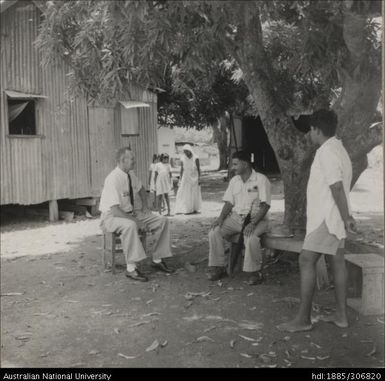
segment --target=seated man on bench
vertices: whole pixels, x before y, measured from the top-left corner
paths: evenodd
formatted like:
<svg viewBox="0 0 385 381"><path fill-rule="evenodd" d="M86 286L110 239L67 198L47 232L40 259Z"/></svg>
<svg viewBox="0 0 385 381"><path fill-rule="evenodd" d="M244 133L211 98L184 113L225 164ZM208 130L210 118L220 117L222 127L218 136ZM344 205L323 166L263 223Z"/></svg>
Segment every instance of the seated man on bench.
<svg viewBox="0 0 385 381"><path fill-rule="evenodd" d="M268 222L267 213L270 207L271 201L270 183L266 176L253 170L251 165L250 156L247 152L240 151L232 154L233 162L233 168L236 174L231 180L223 198L225 204L219 217L214 222L209 233L209 280L216 281L227 275L225 267L224 239L231 240L231 238L241 233L243 224L247 215L250 211L252 204L258 204L259 210L254 214L250 223L245 227L243 232L244 236L245 252L243 271L250 273L250 278L248 284L253 285L260 284L263 280L261 271L262 259L260 240L259 236L268 231Z"/></svg>
<svg viewBox="0 0 385 381"><path fill-rule="evenodd" d="M148 208L146 192L140 181L132 171L135 163L134 155L129 147L125 147L118 150L116 158L117 166L106 178L101 196L99 209L102 213L101 218L101 227L108 232L121 233L122 248L125 255L127 268L126 272L126 276L132 279L140 281L146 281L149 279L137 269L136 263L146 258L146 254L139 238L138 230L149 231L153 231L157 237L152 255L152 266L160 271L169 272L173 272L167 266L163 259L172 256L171 251L170 240L169 223L166 217L154 215ZM142 206L141 210L134 209L134 193L138 193L142 202Z"/></svg>

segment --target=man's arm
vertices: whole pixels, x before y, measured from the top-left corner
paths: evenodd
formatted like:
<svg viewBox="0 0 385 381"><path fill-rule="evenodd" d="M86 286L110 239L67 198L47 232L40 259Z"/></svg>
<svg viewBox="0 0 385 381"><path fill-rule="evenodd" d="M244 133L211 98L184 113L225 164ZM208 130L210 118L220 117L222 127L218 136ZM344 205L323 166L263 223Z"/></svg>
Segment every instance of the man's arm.
<svg viewBox="0 0 385 381"><path fill-rule="evenodd" d="M211 227L211 229L213 229L217 226L221 226L226 218L232 210L233 206L230 202L226 201L223 207L219 217L215 220Z"/></svg>
<svg viewBox="0 0 385 381"><path fill-rule="evenodd" d="M331 190L334 199L336 203L347 232L352 233L356 232L356 225L353 217L349 214L349 210L347 200L342 181L339 181L329 186Z"/></svg>
<svg viewBox="0 0 385 381"><path fill-rule="evenodd" d="M271 206L264 202L261 202L259 206L258 212L253 216L251 218L251 222L246 226L244 231L244 235L247 236L251 235L254 231L259 222L264 218Z"/></svg>
<svg viewBox="0 0 385 381"><path fill-rule="evenodd" d="M198 183L199 185L201 173L200 168L200 163L198 158L195 160L198 172Z"/></svg>
<svg viewBox="0 0 385 381"><path fill-rule="evenodd" d="M184 171L183 162L181 162L181 166L180 177L180 182L182 179L183 173Z"/></svg>

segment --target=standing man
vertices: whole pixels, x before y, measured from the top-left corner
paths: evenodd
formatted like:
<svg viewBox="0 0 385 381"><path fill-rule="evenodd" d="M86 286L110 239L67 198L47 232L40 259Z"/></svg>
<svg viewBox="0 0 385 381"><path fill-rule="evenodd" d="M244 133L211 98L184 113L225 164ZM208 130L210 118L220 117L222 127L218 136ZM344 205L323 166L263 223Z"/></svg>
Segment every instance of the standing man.
<svg viewBox="0 0 385 381"><path fill-rule="evenodd" d="M172 256L171 252L170 241L169 223L167 218L155 215L148 209L146 192L140 181L136 176L132 170L135 164L134 154L129 147L125 147L118 150L116 157L117 167L106 177L100 201L101 221L101 227L108 232L121 233L122 247L125 255L127 268L126 272L126 276L132 279L140 281L146 281L149 279L141 273L137 268L136 263L146 258L146 254L142 245L138 234L138 230L149 231L155 232L156 237L152 255L152 265L155 269L169 273L173 271L167 267L163 259ZM139 194L142 204L142 208L138 210L134 208L134 196L135 192Z"/></svg>
<svg viewBox="0 0 385 381"><path fill-rule="evenodd" d="M343 247L347 232L355 232L355 222L351 214L349 202L349 195L352 177L352 167L350 159L340 140L334 136L337 126L337 116L334 111L320 110L313 114L310 120L310 140L319 147L316 153L311 169L307 189L307 220L306 235L299 259L301 282L301 301L298 314L292 321L279 325L278 329L290 332L304 331L312 329L311 318L311 311L316 279L316 264L322 253L330 256L332 265L337 306L335 316L321 319L332 322L340 328L348 327L348 322L346 310L346 272Z"/></svg>
<svg viewBox="0 0 385 381"><path fill-rule="evenodd" d="M270 207L271 199L270 183L266 176L253 170L251 165L250 156L247 152L241 151L232 154L233 162L233 168L236 174L231 180L223 198L225 204L220 215L213 224L209 233L209 280L214 281L226 276L225 264L224 239L230 240L234 235L238 235L241 231L243 223L247 215L250 211L252 203L256 200L260 208L249 224L245 227L244 234L245 254L243 267L243 271L250 273L250 278L248 284L253 285L260 284L263 280L261 271L262 259L260 240L259 236L268 230L268 224L267 213Z"/></svg>

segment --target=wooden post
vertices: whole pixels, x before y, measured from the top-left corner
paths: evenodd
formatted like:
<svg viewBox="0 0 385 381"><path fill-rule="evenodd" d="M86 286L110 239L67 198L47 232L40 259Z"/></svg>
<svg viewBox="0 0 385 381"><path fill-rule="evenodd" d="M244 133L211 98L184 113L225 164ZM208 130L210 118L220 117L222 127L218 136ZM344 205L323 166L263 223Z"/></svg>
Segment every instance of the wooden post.
<svg viewBox="0 0 385 381"><path fill-rule="evenodd" d="M58 221L59 217L59 212L57 200L52 200L50 201L49 202L49 220L53 222L54 221Z"/></svg>

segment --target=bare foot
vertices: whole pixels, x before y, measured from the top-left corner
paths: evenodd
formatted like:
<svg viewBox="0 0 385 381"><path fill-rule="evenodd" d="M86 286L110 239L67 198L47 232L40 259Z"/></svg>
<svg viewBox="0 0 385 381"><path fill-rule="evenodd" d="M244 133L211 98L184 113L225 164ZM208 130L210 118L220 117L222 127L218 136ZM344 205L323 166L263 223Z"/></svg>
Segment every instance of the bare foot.
<svg viewBox="0 0 385 381"><path fill-rule="evenodd" d="M313 327L311 323L307 324L300 323L295 320L285 323L283 323L277 326L277 330L278 329L281 331L293 333L297 332L308 331L312 329Z"/></svg>
<svg viewBox="0 0 385 381"><path fill-rule="evenodd" d="M319 318L320 321L322 321L334 324L338 327L341 328L348 328L349 326L349 324L347 318L336 314L328 316L326 315L321 315Z"/></svg>

